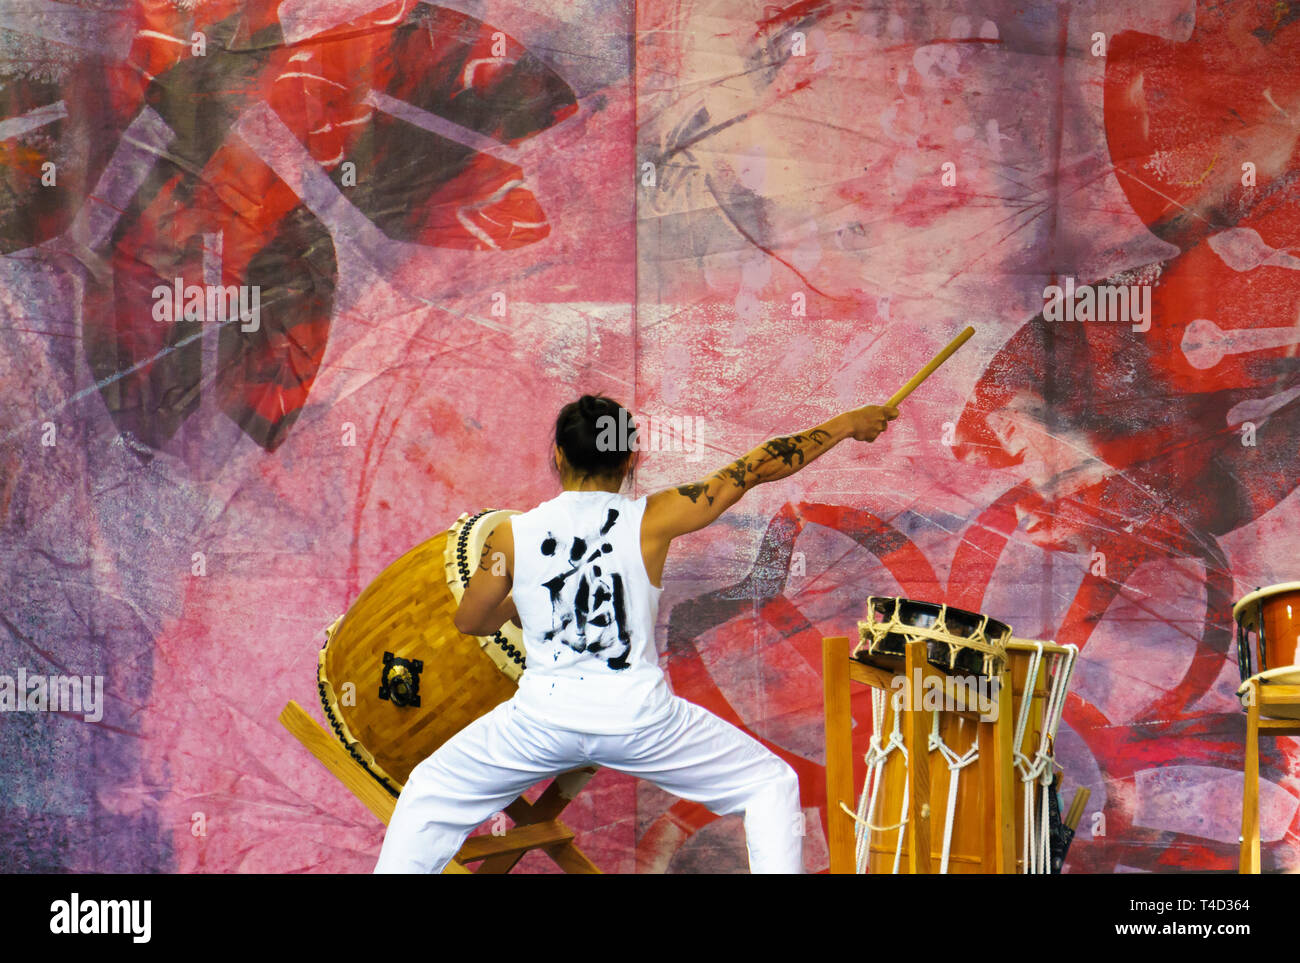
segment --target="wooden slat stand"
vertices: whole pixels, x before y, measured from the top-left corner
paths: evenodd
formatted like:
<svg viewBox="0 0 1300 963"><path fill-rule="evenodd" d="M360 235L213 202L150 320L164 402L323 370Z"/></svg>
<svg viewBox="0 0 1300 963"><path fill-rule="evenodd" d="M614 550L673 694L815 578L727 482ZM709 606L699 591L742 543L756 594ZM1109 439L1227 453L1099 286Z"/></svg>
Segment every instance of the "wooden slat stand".
<svg viewBox="0 0 1300 963"><path fill-rule="evenodd" d="M839 804L854 808L856 779L852 744L851 685L855 682L892 692L898 673L850 659L850 640L844 636L823 639L828 835L831 874L855 874L855 821ZM998 685L999 705L996 722L978 720L980 745L991 747L992 765L986 768L988 797L993 799L993 828L981 862L989 872L1010 873L1016 870L1015 835L1015 775L1012 757L1014 734L1013 690L1009 674L1004 669ZM907 872L925 875L934 871L931 847L930 763L928 747L931 713L911 704L917 687L908 683L904 688L902 732L908 760L907 769L909 812L906 824ZM927 662L925 641L911 641L905 645L904 680L936 676L947 688L947 681ZM974 707L965 707L963 714L979 719ZM948 687L956 703L960 704L959 694Z"/></svg>
<svg viewBox="0 0 1300 963"><path fill-rule="evenodd" d="M1262 683L1256 680L1251 682L1248 694L1245 771L1239 872L1243 874L1259 874L1261 870L1261 841L1259 819L1259 741L1262 736L1300 736L1300 719L1289 717L1296 715L1300 704L1300 685L1287 685ZM1274 713L1288 718L1268 718Z"/></svg>
<svg viewBox="0 0 1300 963"><path fill-rule="evenodd" d="M559 775L533 804L520 796L504 810L516 825L503 834L470 837L443 872L448 874L472 873L464 864L481 861L477 873L507 873L530 850L541 849L565 871L571 873L596 874L601 872L574 843L574 833L558 817L596 771L594 766ZM318 723L295 701L289 701L279 717L285 728L387 826L397 800L354 760L341 743Z"/></svg>

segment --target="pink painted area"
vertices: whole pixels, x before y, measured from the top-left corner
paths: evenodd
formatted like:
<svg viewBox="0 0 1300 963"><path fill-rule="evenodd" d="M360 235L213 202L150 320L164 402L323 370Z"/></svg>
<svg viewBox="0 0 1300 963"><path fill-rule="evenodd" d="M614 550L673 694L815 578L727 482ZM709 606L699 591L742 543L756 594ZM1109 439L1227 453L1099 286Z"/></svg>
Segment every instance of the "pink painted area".
<svg viewBox="0 0 1300 963"><path fill-rule="evenodd" d="M110 701L102 724L7 718L0 747L16 800L0 811L0 846L20 869L365 872L373 866L383 828L279 726L277 715L290 698L320 718L314 676L323 630L390 561L469 510L530 507L556 491L548 445L556 410L585 390L613 395L644 417L691 418L703 428L699 450L644 452L635 493L697 479L764 440L887 396L968 322L977 336L904 404L903 417L874 445L845 444L791 480L757 489L717 525L679 541L666 569L658 639L676 691L744 727L797 768L808 815L807 868L825 869L820 638L852 634L870 594L945 600L1004 619L1022 636L1074 642L1082 653L1058 748L1068 790L1087 784L1106 833L1080 833L1068 867L1076 873L1233 868L1244 716L1236 705L1231 602L1258 586L1294 579L1300 519L1296 341L1251 342L1298 317L1295 173L1297 86L1278 65L1300 47L1300 24L1256 23L1246 5L1170 2L1084 14L1055 3L994 3L975 14L944 4L726 1L475 4L481 22L509 34L511 56L467 85L453 76L438 124L387 143L367 95L420 99L420 76L393 69L389 26L417 4L363 5L358 47L324 49L342 14L308 0L278 8L292 35L253 83L236 83L192 117L158 105L176 150L196 150L227 108L225 140L194 162L201 185L178 173L96 250L106 272L204 267L184 242L219 229L241 270L262 256L279 297L313 296L232 373L209 338L197 360L170 348L156 369L131 368L165 336L123 283L102 282L72 233L73 211L125 217L149 154L111 156L149 94L126 63L81 65L48 91L34 75L13 88L4 117L59 96L74 105L57 155L82 193L23 220L6 208L0 296L9 323L0 334L0 518L13 538L0 569L9 610L0 652L11 664L104 673ZM566 814L583 848L606 872L744 870L741 826L613 772L600 772ZM1043 322L1044 288L1064 280L1151 284L1150 330ZM1300 751L1281 739L1264 751L1266 870L1300 863ZM122 22L177 30L229 16L240 4L226 0L195 11L144 3ZM1212 366L1184 344L1201 318L1238 341ZM55 142L6 141L6 183L23 198L21 174ZM183 61L140 40L131 58L160 77ZM439 140L455 122L480 156L463 167ZM461 107L526 77L490 118ZM361 159L362 185L343 187L332 164L339 151ZM310 62L326 78L283 88L280 73ZM858 693L856 740L865 749L870 704ZM1240 157L1258 158L1254 193L1240 185ZM532 119L511 113L530 95L544 105ZM47 419L61 432L54 448L39 443ZM492 35L464 28L474 51ZM535 854L520 869L553 870Z"/></svg>

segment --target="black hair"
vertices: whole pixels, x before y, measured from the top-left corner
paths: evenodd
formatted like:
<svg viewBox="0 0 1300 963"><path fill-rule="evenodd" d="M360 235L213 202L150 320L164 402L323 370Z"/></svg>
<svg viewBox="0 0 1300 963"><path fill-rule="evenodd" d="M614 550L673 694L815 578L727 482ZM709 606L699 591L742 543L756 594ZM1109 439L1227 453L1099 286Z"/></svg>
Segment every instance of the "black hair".
<svg viewBox="0 0 1300 963"><path fill-rule="evenodd" d="M636 425L631 413L615 400L604 396L586 394L564 406L557 417L555 428L555 442L568 464L579 476L616 477L624 473L636 444Z"/></svg>

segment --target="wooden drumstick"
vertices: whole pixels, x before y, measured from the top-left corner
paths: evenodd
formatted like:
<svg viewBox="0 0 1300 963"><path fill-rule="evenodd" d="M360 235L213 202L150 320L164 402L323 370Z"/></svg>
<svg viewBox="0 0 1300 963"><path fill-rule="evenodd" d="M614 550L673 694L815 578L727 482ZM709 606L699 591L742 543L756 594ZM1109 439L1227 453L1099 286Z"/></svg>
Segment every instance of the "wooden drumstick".
<svg viewBox="0 0 1300 963"><path fill-rule="evenodd" d="M974 335L975 331L973 327L968 326L919 371L885 403L885 407L896 407L914 390L967 341Z"/></svg>
<svg viewBox="0 0 1300 963"><path fill-rule="evenodd" d="M1067 814L1063 822L1071 831L1076 830L1082 818L1083 813L1091 794L1091 790L1086 787L1080 787L1076 792L1073 798Z"/></svg>

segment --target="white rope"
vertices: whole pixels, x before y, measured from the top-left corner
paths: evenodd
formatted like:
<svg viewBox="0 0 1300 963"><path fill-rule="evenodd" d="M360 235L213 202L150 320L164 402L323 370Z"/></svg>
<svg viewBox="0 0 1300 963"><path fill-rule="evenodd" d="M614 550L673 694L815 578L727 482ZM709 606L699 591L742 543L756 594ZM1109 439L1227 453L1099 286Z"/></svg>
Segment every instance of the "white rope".
<svg viewBox="0 0 1300 963"><path fill-rule="evenodd" d="M1024 791L1024 817L1021 854L1022 874L1050 873L1050 794L1054 773L1054 743L1078 653L1077 645L1065 645L1066 653L1049 653L1047 663L1048 689L1038 744L1032 757L1025 753L1024 743L1030 724L1039 671L1044 661L1044 645L1038 641L1027 668L1025 687L1017 716L1013 747L1013 764L1020 773ZM897 832L892 872L899 873L905 826L909 820L910 780L904 779L901 812L897 824L876 824L886 762L895 750L901 753L905 764L908 756L901 729L903 691L894 692L892 728L886 739L882 739L887 695L883 689L872 688L873 729L865 759L868 772L856 813L841 800L838 807L855 821L855 867L858 874L865 873L869 856L871 832ZM934 711L927 749L940 752L950 771L940 874L948 873L957 797L961 771L979 759L979 730L970 748L960 756L944 743L939 733L939 713Z"/></svg>
<svg viewBox="0 0 1300 963"><path fill-rule="evenodd" d="M1041 874L1049 874L1051 870L1050 859L1050 808L1051 778L1042 787L1041 818L1039 849L1039 856L1036 871Z"/></svg>
<svg viewBox="0 0 1300 963"><path fill-rule="evenodd" d="M858 874L864 874L869 844L870 821L874 818L876 802L884 764L890 750L881 748L881 731L883 727L884 691L872 688L872 701L873 728L868 751L865 760L867 764L867 777L859 803L858 824L855 830L855 869Z"/></svg>
<svg viewBox="0 0 1300 963"><path fill-rule="evenodd" d="M895 873L901 856L902 828L907 823L907 791L905 786L901 820L895 825L879 825L875 823L880 790L884 780L884 767L892 752L899 751L906 763L907 755L901 728L901 692L895 692L893 725L887 741L882 744L881 735L884 725L885 708L887 695L884 690L872 688L873 729L865 759L867 766L867 776L856 814L841 801L840 808L855 819L855 869L858 874L865 873L869 851L871 831L884 832L900 830L895 856Z"/></svg>
<svg viewBox="0 0 1300 963"><path fill-rule="evenodd" d="M902 827L909 821L909 811L910 779L904 781L904 789L901 810L901 817L897 834L895 850L891 873L895 875L899 874L901 861L901 852L904 839L906 834Z"/></svg>
<svg viewBox="0 0 1300 963"><path fill-rule="evenodd" d="M1017 722L1013 752L1014 763L1022 778L1024 807L1021 861L1021 874L1044 874L1050 872L1050 795L1054 772L1054 742L1078 651L1075 645L1066 646L1066 652L1052 654L1047 665L1048 688L1046 705L1043 712L1039 741L1031 760L1023 751L1023 743L1032 709L1043 652L1043 644L1038 642L1029 664Z"/></svg>
<svg viewBox="0 0 1300 963"><path fill-rule="evenodd" d="M1014 767L1020 771L1023 788L1023 817L1021 847L1021 872L1025 874L1032 873L1031 865L1036 861L1034 856L1036 831L1034 786L1038 776L1037 766L1041 764L1041 759L1030 760L1022 751L1024 739L1032 711L1038 675L1044 649L1042 643L1038 642L1028 664L1014 736L1013 749ZM1015 684L1009 674L1007 684Z"/></svg>
<svg viewBox="0 0 1300 963"><path fill-rule="evenodd" d="M943 757L949 769L949 782L940 872L947 875L955 816L957 793L961 770L977 760L979 756L978 728L972 746L963 754L959 756L944 743L939 733L939 712L935 711L933 715L932 725L928 745L930 751L938 750Z"/></svg>
<svg viewBox="0 0 1300 963"><path fill-rule="evenodd" d="M1045 711L1044 730L1040 752L1045 759L1045 773L1040 779L1043 793L1041 843L1038 872L1051 873L1049 813L1051 785L1054 777L1054 743L1063 711L1078 651L1077 646L1067 645L1067 654L1057 655L1053 662L1052 684L1047 707Z"/></svg>
<svg viewBox="0 0 1300 963"><path fill-rule="evenodd" d="M910 779L905 779L898 823L888 828L878 828L878 831L886 831L897 830L894 859L891 872L895 875L899 873L902 846L905 836L904 828L909 819L909 805ZM893 705L893 726L890 738L890 746L901 752L905 773L909 762L909 756L901 730L903 691L894 692ZM883 762L881 774L883 778ZM879 788L879 779L876 787Z"/></svg>

